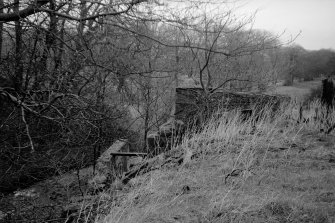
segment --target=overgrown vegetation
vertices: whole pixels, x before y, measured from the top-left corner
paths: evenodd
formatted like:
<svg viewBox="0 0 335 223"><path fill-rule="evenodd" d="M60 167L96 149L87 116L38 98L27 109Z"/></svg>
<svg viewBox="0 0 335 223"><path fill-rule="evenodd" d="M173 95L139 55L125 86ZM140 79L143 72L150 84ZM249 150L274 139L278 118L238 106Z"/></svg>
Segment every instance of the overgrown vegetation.
<svg viewBox="0 0 335 223"><path fill-rule="evenodd" d="M119 0L107 3L103 0L95 2L79 1L72 2L54 1L37 1L27 2L0 0L0 101L1 107L0 126L1 192L10 192L52 175L64 172L79 165L81 167L92 164L101 151L117 138L127 138L131 135L137 150L143 150L147 135L167 119L172 112L174 89L187 79L205 89L228 87L233 90L248 90L255 88L264 91L268 82L273 81L275 76L269 73L277 68L275 55L264 63L265 54L276 55L275 48L282 45L277 36L264 31L251 30L248 26L253 18L239 19L234 16L232 8L225 12L208 10L198 13L193 10L201 6L210 7L219 3L225 6L226 2L213 1L205 2L191 0L177 6L173 1ZM259 69L261 63L263 68Z"/></svg>
<svg viewBox="0 0 335 223"><path fill-rule="evenodd" d="M326 108L319 110L319 115L315 114L315 109L323 108L318 100L310 103L304 113L306 121L298 123L299 114L294 104L285 105L274 116L269 113L269 109L265 108L262 116L255 123L255 116L247 121L241 121L240 113L232 112L218 119L212 119L200 131L192 130L184 138L182 144L172 149L182 151L183 164L169 163L155 170L135 178L120 191L105 191L102 196L108 201L101 202L98 213L104 210L108 213L97 215L95 222L167 222L171 221L182 222L334 222L335 214L333 207L335 201L333 184L335 183L333 172L335 155L333 151L334 135L329 136L318 134L320 127L324 128L327 119L335 121L334 109L328 117L322 116L327 113Z"/></svg>
<svg viewBox="0 0 335 223"><path fill-rule="evenodd" d="M175 88L180 87L199 87L203 90L202 101L209 108L199 112L201 120L209 109L210 95L220 89L232 91L265 92L284 80L288 86L296 79L311 79L324 75L333 75L334 55L333 50L307 51L298 46L290 45L294 40L281 40L280 35L252 28L254 16L240 18L235 15L234 4L240 1L196 0L175 1L141 0L86 1L40 0L32 1L0 0L0 196L11 196L13 192L54 176L75 171L79 177L81 168L94 166L97 157L117 139L124 138L129 140L134 151L148 151L147 136L173 115ZM269 145L283 143L287 156L291 150L292 134L307 129L328 131L334 121L332 112L325 113L317 101L304 106L304 115L297 104L271 116L264 111L263 116L242 121L236 113L222 113L202 128L189 132L182 144L173 149L190 155L189 161L176 168L163 167L155 171L135 179L131 189L121 200L105 191L101 203L86 206L98 212L93 213L84 208L81 217L88 217L84 221L93 221L96 216L118 222L147 221L161 220L159 212L171 206L170 212L181 202L191 206L191 200L203 199L205 209L195 209L211 219L212 213L235 219L237 211L223 199L233 201L232 192L238 193L245 186L250 176L265 176L262 168L268 164ZM286 202L270 201L259 209L276 217L280 213L288 219L296 213L305 213L305 207L295 206ZM182 194L200 188L197 196L184 200L183 196L174 197L181 181L184 185ZM297 105L295 121L291 120L292 112ZM225 185L218 184L224 178ZM213 183L206 180L214 177ZM176 221L185 221L177 216ZM146 205L152 202L158 206Z"/></svg>
<svg viewBox="0 0 335 223"><path fill-rule="evenodd" d="M297 45L293 45L282 49L282 53L286 56L283 57L287 60L286 66L286 71L282 77L285 80L284 83L285 86L290 86L294 84L294 80L299 81L310 81L316 78L321 77L325 77L333 74L335 70L334 66L335 60L335 52L330 49L311 50L307 50L302 47Z"/></svg>

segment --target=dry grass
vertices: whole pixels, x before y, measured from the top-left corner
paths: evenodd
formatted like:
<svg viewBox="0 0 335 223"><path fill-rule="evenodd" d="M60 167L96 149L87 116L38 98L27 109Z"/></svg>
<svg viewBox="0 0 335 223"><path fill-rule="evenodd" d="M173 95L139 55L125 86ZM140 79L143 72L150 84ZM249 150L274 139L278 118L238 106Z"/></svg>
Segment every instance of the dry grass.
<svg viewBox="0 0 335 223"><path fill-rule="evenodd" d="M293 99L297 100L298 101L304 101L312 91L312 89L315 89L321 86L321 80L317 80L313 81L309 81L294 83L294 85L292 86L278 86L270 91L268 92L271 93L285 95L289 96Z"/></svg>
<svg viewBox="0 0 335 223"><path fill-rule="evenodd" d="M189 132L184 138L182 144L173 149L183 151L184 157L184 163L180 165L171 164L137 177L131 181L129 186L118 192L104 192L104 200L99 207L101 214L97 216L96 222L112 223L117 222L234 222L335 222L335 140L333 136L327 136L316 131L327 125L325 117L321 115L316 119L311 118L307 123L302 122L298 123L295 119L296 106L292 104L284 107L273 117L268 112L270 108L264 108L264 114L256 123L252 120L242 122L238 112L229 113L218 119L213 119L200 131ZM307 114L312 113L314 108L320 105L314 101L309 107ZM334 123L335 111L327 116ZM325 114L323 110L319 113Z"/></svg>

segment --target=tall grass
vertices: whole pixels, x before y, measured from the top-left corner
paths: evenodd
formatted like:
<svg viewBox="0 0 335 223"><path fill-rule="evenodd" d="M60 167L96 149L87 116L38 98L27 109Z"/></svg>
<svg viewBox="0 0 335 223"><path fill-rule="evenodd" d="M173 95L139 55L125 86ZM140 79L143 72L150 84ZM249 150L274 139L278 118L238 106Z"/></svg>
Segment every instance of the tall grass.
<svg viewBox="0 0 335 223"><path fill-rule="evenodd" d="M306 130L313 131L325 128L335 121L335 111L328 112L322 107L319 101L312 101L305 107L303 116L305 120L299 120L299 105L293 102L282 106L274 113L270 105L255 110L259 110L246 119L239 110L228 112L220 111L203 126L197 129L190 129L185 135L180 145L176 145L173 150L183 150L184 161L182 165L166 165L159 169L137 177L131 181L129 186L122 192L118 192L111 201L98 206L102 209L110 211L106 214L97 216L96 222L112 223L117 222L202 222L210 222L215 212L226 213L246 213L265 206L277 196L267 188L265 193L259 193L257 186L250 189L249 185L259 185L267 171L266 161L272 148L279 148L290 149L301 132Z"/></svg>

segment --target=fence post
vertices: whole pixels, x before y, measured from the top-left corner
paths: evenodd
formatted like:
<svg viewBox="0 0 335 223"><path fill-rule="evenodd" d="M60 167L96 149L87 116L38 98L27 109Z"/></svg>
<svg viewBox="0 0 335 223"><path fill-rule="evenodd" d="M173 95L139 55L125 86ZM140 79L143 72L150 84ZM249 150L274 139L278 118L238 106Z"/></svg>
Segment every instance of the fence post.
<svg viewBox="0 0 335 223"><path fill-rule="evenodd" d="M124 173L128 171L128 165L127 160L128 162L128 158L129 157L126 156L122 157L123 169L123 171ZM130 152L130 148L129 148L130 146L128 141L124 147L124 149L125 151L123 152Z"/></svg>

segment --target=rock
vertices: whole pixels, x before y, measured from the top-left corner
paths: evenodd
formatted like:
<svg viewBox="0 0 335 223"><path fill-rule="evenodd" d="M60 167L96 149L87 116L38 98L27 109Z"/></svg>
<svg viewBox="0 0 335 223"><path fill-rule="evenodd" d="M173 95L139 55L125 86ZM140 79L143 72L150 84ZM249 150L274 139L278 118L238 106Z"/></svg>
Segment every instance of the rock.
<svg viewBox="0 0 335 223"><path fill-rule="evenodd" d="M96 190L103 188L104 188L107 181L107 176L102 174L99 174L95 176L90 180L89 179L88 183L90 186L92 188Z"/></svg>
<svg viewBox="0 0 335 223"><path fill-rule="evenodd" d="M178 143L181 139L184 129L184 124L182 121L178 120L170 119L165 123L160 126L158 131L153 133L150 133L147 137L148 149L149 149L148 153L151 153L148 155L152 157L154 156L170 150L172 146L170 145L174 145Z"/></svg>
<svg viewBox="0 0 335 223"><path fill-rule="evenodd" d="M180 120L177 120L171 119L159 127L159 133L157 133L161 136L167 136L178 135L182 130L184 126L184 122Z"/></svg>
<svg viewBox="0 0 335 223"><path fill-rule="evenodd" d="M97 161L96 167L99 173L100 172L106 173L110 172L112 164L113 165L115 165L116 164L111 162L113 162L113 156L110 154L113 153L118 152L122 150L122 148L126 146L127 143L125 141L121 141L119 140L115 142L114 141L113 145L109 148L102 154L101 155Z"/></svg>
<svg viewBox="0 0 335 223"><path fill-rule="evenodd" d="M130 169L133 168L133 167L138 165L143 162L143 157L132 157L134 158L130 158L128 161L129 167Z"/></svg>
<svg viewBox="0 0 335 223"><path fill-rule="evenodd" d="M115 174L119 174L119 164L121 164L123 160L121 157L116 157L112 154L123 151L127 151L128 152L129 147L126 146L128 146L127 141L123 140L117 140L117 141L113 143L113 145L108 148L98 159L96 165L96 169L97 173L92 179L88 180L88 183L91 189L95 191L99 191L104 188L107 184L107 182L117 175Z"/></svg>

